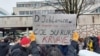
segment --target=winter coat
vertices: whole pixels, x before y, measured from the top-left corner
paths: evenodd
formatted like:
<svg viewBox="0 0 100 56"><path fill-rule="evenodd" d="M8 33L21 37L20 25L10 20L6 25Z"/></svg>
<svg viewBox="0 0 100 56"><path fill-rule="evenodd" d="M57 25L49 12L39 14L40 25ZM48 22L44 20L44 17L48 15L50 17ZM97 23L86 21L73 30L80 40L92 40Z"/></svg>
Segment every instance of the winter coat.
<svg viewBox="0 0 100 56"><path fill-rule="evenodd" d="M89 41L90 38L88 37L86 37L84 41L84 44L83 49L87 49L88 47L88 45L87 45Z"/></svg>
<svg viewBox="0 0 100 56"><path fill-rule="evenodd" d="M64 55L62 56L66 56L68 49L68 45L59 45L58 47L62 53Z"/></svg>
<svg viewBox="0 0 100 56"><path fill-rule="evenodd" d="M48 50L46 45L39 45L38 47L40 55L41 56L46 56L47 54L47 50Z"/></svg>
<svg viewBox="0 0 100 56"><path fill-rule="evenodd" d="M57 47L53 47L55 46L51 47L50 47L47 52L47 56L63 56L63 55L59 48Z"/></svg>
<svg viewBox="0 0 100 56"><path fill-rule="evenodd" d="M35 42L31 42L31 46L28 48L27 49L23 48L19 45L16 45L18 46L14 48L17 48L13 50L11 54L13 56L17 55L20 56L18 55L22 56L20 55L24 56L25 55L26 56L30 54L32 54L34 56L40 56L39 51ZM16 53L17 53L17 54L16 55Z"/></svg>
<svg viewBox="0 0 100 56"><path fill-rule="evenodd" d="M6 56L8 53L9 47L9 43L1 42L0 43L0 56Z"/></svg>
<svg viewBox="0 0 100 56"><path fill-rule="evenodd" d="M67 55L65 56L78 56L79 48L79 46L77 42L72 40L71 43L72 44L68 46L68 48Z"/></svg>
<svg viewBox="0 0 100 56"><path fill-rule="evenodd" d="M90 51L95 51L96 50L98 46L98 42L97 37L93 36L90 36L85 39L83 49L88 49Z"/></svg>
<svg viewBox="0 0 100 56"><path fill-rule="evenodd" d="M32 41L31 44L30 48L31 52L32 55L35 56L40 56L39 49L38 50L36 42Z"/></svg>
<svg viewBox="0 0 100 56"><path fill-rule="evenodd" d="M11 56L27 56L31 53L30 52L28 48L19 47L21 48L18 48L12 51Z"/></svg>
<svg viewBox="0 0 100 56"><path fill-rule="evenodd" d="M19 43L15 44L17 45L11 46L10 50L11 48L11 52L15 49L16 49L20 48L20 44Z"/></svg>
<svg viewBox="0 0 100 56"><path fill-rule="evenodd" d="M94 40L94 52L99 53L100 55L100 49L98 41L99 41L96 37Z"/></svg>

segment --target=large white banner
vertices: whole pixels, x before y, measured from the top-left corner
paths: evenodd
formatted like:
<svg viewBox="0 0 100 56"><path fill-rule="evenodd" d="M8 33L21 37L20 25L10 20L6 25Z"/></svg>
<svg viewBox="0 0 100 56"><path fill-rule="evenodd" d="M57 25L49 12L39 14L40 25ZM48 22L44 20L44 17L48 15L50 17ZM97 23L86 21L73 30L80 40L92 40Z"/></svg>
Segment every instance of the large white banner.
<svg viewBox="0 0 100 56"><path fill-rule="evenodd" d="M70 44L70 40L72 35L73 30L77 29L76 28L76 15L74 14L52 14L48 15L34 15L33 18L33 32L34 32L36 36L36 40L38 44L53 44L66 45Z"/></svg>

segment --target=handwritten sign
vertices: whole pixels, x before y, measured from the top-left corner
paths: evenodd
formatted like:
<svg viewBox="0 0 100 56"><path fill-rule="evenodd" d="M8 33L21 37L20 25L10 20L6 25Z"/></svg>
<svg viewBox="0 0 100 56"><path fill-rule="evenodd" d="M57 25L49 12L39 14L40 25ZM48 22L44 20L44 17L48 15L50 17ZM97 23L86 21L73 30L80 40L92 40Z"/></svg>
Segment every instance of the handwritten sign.
<svg viewBox="0 0 100 56"><path fill-rule="evenodd" d="M53 15L49 14L51 15L34 15L33 22L33 30L36 36L36 42L39 44L53 44L66 45L70 44L70 40L72 35L73 30L77 29L76 28L76 15L74 14L51 14Z"/></svg>

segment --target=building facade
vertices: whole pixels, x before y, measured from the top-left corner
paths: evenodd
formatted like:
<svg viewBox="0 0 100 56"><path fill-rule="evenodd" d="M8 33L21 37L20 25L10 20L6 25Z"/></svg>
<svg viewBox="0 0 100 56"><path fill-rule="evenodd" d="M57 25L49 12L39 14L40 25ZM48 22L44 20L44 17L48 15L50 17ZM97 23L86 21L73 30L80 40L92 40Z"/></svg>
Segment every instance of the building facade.
<svg viewBox="0 0 100 56"><path fill-rule="evenodd" d="M56 7L60 6L59 5L59 3L57 2L53 2L52 4L52 1L33 1L31 2L17 2L17 3L16 7L13 8L13 12L17 15L27 15L40 14L55 14L57 9ZM51 2L51 3L50 4L50 2Z"/></svg>

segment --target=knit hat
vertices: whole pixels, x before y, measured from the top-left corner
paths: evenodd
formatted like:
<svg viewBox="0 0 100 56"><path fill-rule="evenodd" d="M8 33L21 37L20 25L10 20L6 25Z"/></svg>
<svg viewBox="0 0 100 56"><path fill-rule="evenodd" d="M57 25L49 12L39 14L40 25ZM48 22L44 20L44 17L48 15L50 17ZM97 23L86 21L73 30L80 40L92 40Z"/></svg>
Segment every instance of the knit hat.
<svg viewBox="0 0 100 56"><path fill-rule="evenodd" d="M32 32L31 31L29 37L31 41L36 41L36 37L34 33Z"/></svg>
<svg viewBox="0 0 100 56"><path fill-rule="evenodd" d="M25 37L22 38L20 42L21 45L25 45L30 43L32 41L30 39L25 36Z"/></svg>
<svg viewBox="0 0 100 56"><path fill-rule="evenodd" d="M76 32L74 32L72 38L72 40L77 41L78 41L79 37L79 34Z"/></svg>

